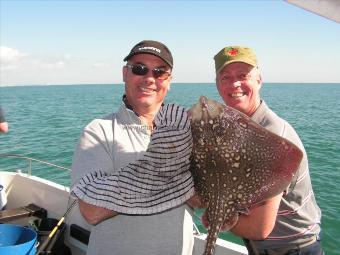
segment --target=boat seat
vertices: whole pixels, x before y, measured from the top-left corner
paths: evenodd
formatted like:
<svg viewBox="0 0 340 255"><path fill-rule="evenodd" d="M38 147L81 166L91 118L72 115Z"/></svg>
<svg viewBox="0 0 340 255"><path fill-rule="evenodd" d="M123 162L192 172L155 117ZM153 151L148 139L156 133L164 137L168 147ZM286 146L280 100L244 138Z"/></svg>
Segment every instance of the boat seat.
<svg viewBox="0 0 340 255"><path fill-rule="evenodd" d="M22 218L34 216L40 218L46 218L47 216L47 212L45 209L38 206L34 204L29 204L29 205L22 207L18 208L8 209L0 211L0 223L3 223Z"/></svg>

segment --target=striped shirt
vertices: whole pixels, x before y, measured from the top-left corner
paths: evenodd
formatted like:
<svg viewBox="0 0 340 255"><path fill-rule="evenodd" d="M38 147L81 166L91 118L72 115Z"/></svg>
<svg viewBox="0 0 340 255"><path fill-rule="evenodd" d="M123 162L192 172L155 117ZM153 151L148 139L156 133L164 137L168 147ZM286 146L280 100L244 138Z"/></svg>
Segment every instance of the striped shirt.
<svg viewBox="0 0 340 255"><path fill-rule="evenodd" d="M88 203L112 210L120 213L131 214L150 214L162 212L180 205L190 198L194 192L194 186L192 177L189 170L190 164L190 156L192 148L192 139L189 119L184 108L173 104L168 104L162 106L155 118L154 123L154 129L151 135L151 141L145 153L137 160L132 162L116 171L108 171L100 169L96 169L84 175L72 189L72 194ZM129 129L140 128L140 126L132 125L125 125L124 128Z"/></svg>

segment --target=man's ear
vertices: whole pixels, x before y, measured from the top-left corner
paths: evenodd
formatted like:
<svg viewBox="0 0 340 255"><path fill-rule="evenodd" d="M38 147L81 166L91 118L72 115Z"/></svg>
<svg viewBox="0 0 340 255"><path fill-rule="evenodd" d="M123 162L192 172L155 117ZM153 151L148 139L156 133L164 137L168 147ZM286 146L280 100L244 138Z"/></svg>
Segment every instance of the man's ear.
<svg viewBox="0 0 340 255"><path fill-rule="evenodd" d="M261 74L258 74L257 80L260 88L262 87L262 78Z"/></svg>
<svg viewBox="0 0 340 255"><path fill-rule="evenodd" d="M125 66L123 66L122 71L123 78L123 82L126 82L126 78L128 70L129 69Z"/></svg>
<svg viewBox="0 0 340 255"><path fill-rule="evenodd" d="M169 91L171 87L172 75L167 79L169 79L168 83L169 81L168 91Z"/></svg>

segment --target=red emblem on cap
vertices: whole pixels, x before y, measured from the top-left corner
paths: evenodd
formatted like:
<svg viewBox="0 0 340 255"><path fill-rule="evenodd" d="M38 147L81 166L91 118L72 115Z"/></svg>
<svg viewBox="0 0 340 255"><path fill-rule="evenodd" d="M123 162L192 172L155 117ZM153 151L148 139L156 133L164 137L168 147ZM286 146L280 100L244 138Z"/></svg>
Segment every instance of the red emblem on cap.
<svg viewBox="0 0 340 255"><path fill-rule="evenodd" d="M237 55L238 54L238 50L236 49L230 49L227 53L228 55L233 56Z"/></svg>

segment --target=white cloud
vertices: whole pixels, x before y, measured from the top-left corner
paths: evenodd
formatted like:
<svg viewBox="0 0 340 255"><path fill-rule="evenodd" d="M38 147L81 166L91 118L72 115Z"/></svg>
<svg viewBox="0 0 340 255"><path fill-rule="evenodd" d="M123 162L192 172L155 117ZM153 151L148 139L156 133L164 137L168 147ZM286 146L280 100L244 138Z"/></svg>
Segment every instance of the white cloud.
<svg viewBox="0 0 340 255"><path fill-rule="evenodd" d="M3 63L9 63L18 61L28 56L28 54L22 53L19 50L11 48L4 46L0 46L0 61Z"/></svg>
<svg viewBox="0 0 340 255"><path fill-rule="evenodd" d="M15 69L19 67L21 65L22 61L26 59L29 55L25 53L23 53L16 49L7 47L5 46L0 46L0 58L1 68L2 70Z"/></svg>
<svg viewBox="0 0 340 255"><path fill-rule="evenodd" d="M71 54L64 54L64 56L58 57L36 57L30 54L24 53L17 49L11 48L4 46L0 46L0 62L1 66L0 67L1 71L11 71L20 69L22 71L46 69L63 69L67 63L71 60Z"/></svg>
<svg viewBox="0 0 340 255"><path fill-rule="evenodd" d="M4 46L0 46L0 85L3 86L19 84L36 84L45 83L51 79L57 79L64 76L68 77L72 77L69 71L74 61L70 54L63 54L55 56L47 55L41 56L30 53L23 53L21 50ZM56 83L61 83L58 79Z"/></svg>

